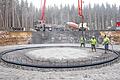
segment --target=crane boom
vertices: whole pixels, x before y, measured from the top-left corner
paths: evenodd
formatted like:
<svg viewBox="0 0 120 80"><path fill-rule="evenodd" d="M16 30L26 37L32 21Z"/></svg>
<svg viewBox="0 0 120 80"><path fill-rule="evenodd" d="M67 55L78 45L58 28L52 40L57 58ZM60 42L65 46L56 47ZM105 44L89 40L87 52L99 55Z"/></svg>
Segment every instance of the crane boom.
<svg viewBox="0 0 120 80"><path fill-rule="evenodd" d="M80 16L84 15L82 13L82 0L78 0L78 15Z"/></svg>
<svg viewBox="0 0 120 80"><path fill-rule="evenodd" d="M42 7L41 8L41 15L40 20L44 22L45 18L45 12L46 4L46 0L44 0L44 3ZM42 4L42 0L41 0L41 4Z"/></svg>

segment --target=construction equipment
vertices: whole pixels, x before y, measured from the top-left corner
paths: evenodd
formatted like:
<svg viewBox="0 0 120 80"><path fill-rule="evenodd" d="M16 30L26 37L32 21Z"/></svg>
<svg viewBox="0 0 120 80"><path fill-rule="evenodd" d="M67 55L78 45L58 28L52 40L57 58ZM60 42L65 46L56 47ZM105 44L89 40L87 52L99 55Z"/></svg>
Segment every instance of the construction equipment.
<svg viewBox="0 0 120 80"><path fill-rule="evenodd" d="M41 15L39 20L34 22L34 26L36 31L40 31L41 30L45 31L45 12L46 4L46 0L44 0L44 3L43 0L41 0Z"/></svg>

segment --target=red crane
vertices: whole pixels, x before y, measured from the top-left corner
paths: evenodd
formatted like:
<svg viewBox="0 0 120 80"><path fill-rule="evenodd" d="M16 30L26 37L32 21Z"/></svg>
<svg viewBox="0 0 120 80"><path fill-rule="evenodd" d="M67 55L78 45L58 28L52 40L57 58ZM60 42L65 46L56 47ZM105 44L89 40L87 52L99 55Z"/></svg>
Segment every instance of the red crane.
<svg viewBox="0 0 120 80"><path fill-rule="evenodd" d="M84 21L84 17L82 8L84 7L82 7L83 5L82 6L83 1L82 0L78 0L78 15L82 17L82 23Z"/></svg>
<svg viewBox="0 0 120 80"><path fill-rule="evenodd" d="M45 20L45 12L46 4L46 0L44 0L44 2L43 4L43 0L41 0L41 15L40 20L44 22ZM82 23L84 20L84 18L82 10L82 0L78 0L78 12L79 16L83 17L82 18Z"/></svg>
<svg viewBox="0 0 120 80"><path fill-rule="evenodd" d="M78 15L80 16L84 15L82 13L82 0L78 0Z"/></svg>
<svg viewBox="0 0 120 80"><path fill-rule="evenodd" d="M42 21L44 24L45 20L45 12L46 4L46 0L44 0L44 4L43 2L42 4L43 1L41 0L41 12L40 21Z"/></svg>
<svg viewBox="0 0 120 80"><path fill-rule="evenodd" d="M83 0L78 0L78 15L81 16L82 20L82 37L83 35L83 24L84 20L83 9L82 10L83 6L82 8L83 4L82 6Z"/></svg>

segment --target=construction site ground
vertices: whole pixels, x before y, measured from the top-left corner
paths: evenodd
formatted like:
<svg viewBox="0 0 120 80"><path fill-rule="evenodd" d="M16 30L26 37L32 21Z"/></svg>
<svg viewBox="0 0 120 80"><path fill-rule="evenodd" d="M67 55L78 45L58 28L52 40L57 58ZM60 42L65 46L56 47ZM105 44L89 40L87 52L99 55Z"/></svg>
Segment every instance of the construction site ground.
<svg viewBox="0 0 120 80"><path fill-rule="evenodd" d="M76 69L72 70L65 70L64 68L64 71L54 71L54 70L52 71L48 69L47 71L32 71L22 70L11 68L3 67L1 64L0 69L0 80L120 80L120 65L119 60L117 63L111 64L111 65L99 68L95 68L91 69L83 70ZM43 45L47 45L45 44L39 44L33 45L35 44L31 44L29 45L21 45L5 46L0 46L0 52L1 52L8 49L12 49L26 47ZM118 50L119 52L120 45L112 45L114 46L109 48L113 49L112 48L115 50ZM66 44L69 45L80 45L78 44ZM103 45L99 45L99 47L103 47ZM91 45L86 45L89 46ZM66 45L65 43L64 45Z"/></svg>

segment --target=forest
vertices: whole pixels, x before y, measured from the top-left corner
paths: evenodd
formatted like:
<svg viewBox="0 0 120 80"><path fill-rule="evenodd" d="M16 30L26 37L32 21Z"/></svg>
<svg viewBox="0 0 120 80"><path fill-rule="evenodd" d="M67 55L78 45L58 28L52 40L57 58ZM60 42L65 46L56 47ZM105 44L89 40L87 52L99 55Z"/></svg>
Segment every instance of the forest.
<svg viewBox="0 0 120 80"><path fill-rule="evenodd" d="M17 29L23 30L24 27L24 31L32 31L30 30L34 29L34 22L40 19L41 13L41 9L37 8L31 3L29 4L27 0L26 1L22 0L21 1L17 0L0 0L0 30L3 31L14 31L14 29L19 28ZM84 18L84 22L87 23L88 23L88 27L92 30L107 30L108 27L114 27L115 18L119 18L120 16L120 6L112 5L111 5L107 3L105 4L100 5L98 4L94 4L93 8L89 3L89 5L85 5L83 9ZM68 22L74 22L78 24L81 22L81 18L78 14L78 8L73 5L67 5L63 6L61 3L60 7L56 5L52 6L46 6L45 13L45 18L46 24L48 24L52 26L53 24L58 25L65 25L67 21Z"/></svg>

